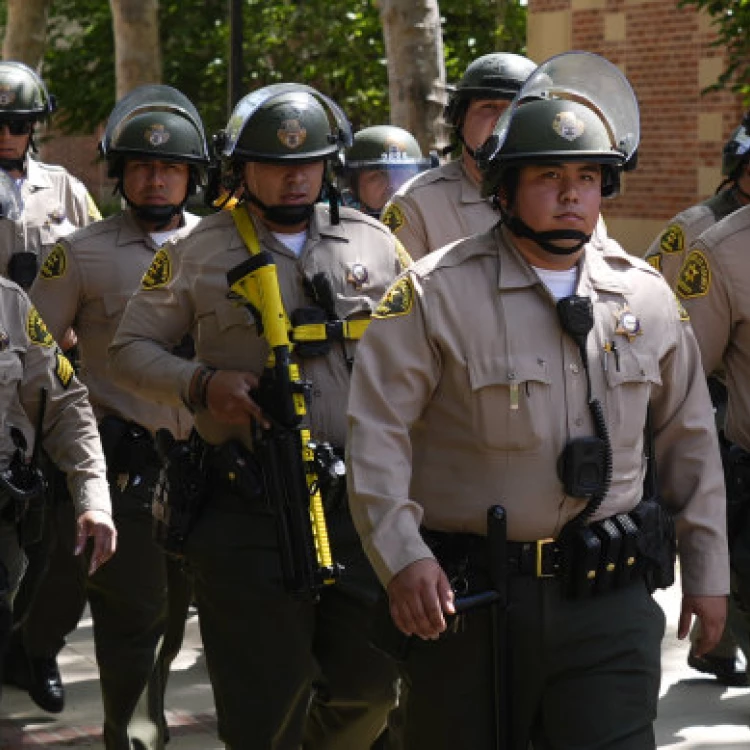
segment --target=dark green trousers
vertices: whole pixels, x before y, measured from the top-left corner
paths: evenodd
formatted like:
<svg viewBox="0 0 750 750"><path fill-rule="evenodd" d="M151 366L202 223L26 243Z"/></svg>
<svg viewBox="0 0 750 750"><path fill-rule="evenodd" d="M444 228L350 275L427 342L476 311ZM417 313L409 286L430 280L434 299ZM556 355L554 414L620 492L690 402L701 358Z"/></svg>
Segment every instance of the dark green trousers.
<svg viewBox="0 0 750 750"><path fill-rule="evenodd" d="M164 694L169 667L181 645L191 593L189 581L179 566L168 559L152 539L152 517L145 507L138 509L120 502L113 487L114 520L118 531L117 553L88 580L87 592L94 625L94 639L104 710L104 740L107 750L163 750L165 743Z"/></svg>
<svg viewBox="0 0 750 750"><path fill-rule="evenodd" d="M395 697L396 670L390 660L369 646L368 631L372 600L378 588L373 577L370 596L363 596L362 576L354 574L357 554L351 554L349 569L352 588L337 584L324 590L317 603L292 599L283 589L273 514L258 510L251 512L238 499L235 507L224 497L220 508L209 503L188 541L187 552L194 581L202 638L216 705L220 739L232 750L368 750L381 732ZM334 551L348 547L338 531L331 539Z"/></svg>
<svg viewBox="0 0 750 750"><path fill-rule="evenodd" d="M450 631L435 643L414 639L402 668L407 696L400 737L394 738L390 746L411 750L453 750L460 747L475 750L494 750L494 713L510 729L510 750L647 750L656 747L652 725L656 715L660 677L660 649L666 619L641 582L596 598L573 601L562 598L558 580L515 577L510 582L510 606L508 614L509 706L497 706L493 697L490 618L487 610L476 610L453 621Z"/></svg>

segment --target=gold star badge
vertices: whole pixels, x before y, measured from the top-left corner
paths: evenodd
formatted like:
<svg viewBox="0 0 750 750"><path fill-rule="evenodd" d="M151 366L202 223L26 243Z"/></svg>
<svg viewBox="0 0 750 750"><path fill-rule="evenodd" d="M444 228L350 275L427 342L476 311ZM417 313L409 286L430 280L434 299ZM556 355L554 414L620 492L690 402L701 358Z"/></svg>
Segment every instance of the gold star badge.
<svg viewBox="0 0 750 750"><path fill-rule="evenodd" d="M642 330L639 318L625 305L616 315L617 325L614 333L626 336L631 343L637 336L642 335Z"/></svg>

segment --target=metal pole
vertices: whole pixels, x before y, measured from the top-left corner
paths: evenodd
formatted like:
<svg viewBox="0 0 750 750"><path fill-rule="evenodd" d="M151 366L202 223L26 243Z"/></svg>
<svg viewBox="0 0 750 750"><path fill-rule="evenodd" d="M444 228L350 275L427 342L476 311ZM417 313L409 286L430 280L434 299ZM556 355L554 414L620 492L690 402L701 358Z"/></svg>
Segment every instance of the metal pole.
<svg viewBox="0 0 750 750"><path fill-rule="evenodd" d="M242 0L230 0L230 48L228 94L228 116L243 94L242 78L243 66L243 51L242 47L243 39Z"/></svg>

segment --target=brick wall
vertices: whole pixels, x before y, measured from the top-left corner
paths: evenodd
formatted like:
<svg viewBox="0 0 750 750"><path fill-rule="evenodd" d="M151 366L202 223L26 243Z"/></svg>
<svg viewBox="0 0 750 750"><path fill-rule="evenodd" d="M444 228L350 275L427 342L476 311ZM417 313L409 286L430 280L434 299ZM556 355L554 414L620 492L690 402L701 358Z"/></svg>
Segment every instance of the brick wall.
<svg viewBox="0 0 750 750"><path fill-rule="evenodd" d="M739 124L744 110L739 97L726 93L701 94L702 89L714 81L723 68L722 51L709 47L714 36L707 18L691 10L677 10L675 0L529 0L529 54L538 61L568 49L580 49L600 54L619 66L628 77L639 100L641 116L641 143L637 170L625 177L625 190L619 198L605 204L604 213L613 234L632 252L642 251L664 222L677 212L709 196L720 182L721 148L732 130Z"/></svg>

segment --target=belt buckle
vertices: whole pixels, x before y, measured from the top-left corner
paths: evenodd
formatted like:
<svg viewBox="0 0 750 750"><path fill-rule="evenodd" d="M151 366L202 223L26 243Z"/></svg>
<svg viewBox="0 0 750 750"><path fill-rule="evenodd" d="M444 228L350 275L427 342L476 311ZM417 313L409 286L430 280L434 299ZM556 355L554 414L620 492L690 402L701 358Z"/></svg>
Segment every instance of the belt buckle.
<svg viewBox="0 0 750 750"><path fill-rule="evenodd" d="M551 538L536 540L536 560L535 573L537 578L551 578L555 576L555 572L547 573L544 572L544 551L546 547L555 542L555 539Z"/></svg>

